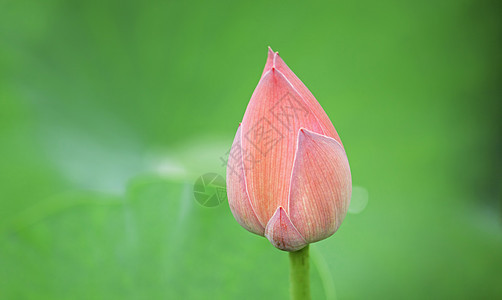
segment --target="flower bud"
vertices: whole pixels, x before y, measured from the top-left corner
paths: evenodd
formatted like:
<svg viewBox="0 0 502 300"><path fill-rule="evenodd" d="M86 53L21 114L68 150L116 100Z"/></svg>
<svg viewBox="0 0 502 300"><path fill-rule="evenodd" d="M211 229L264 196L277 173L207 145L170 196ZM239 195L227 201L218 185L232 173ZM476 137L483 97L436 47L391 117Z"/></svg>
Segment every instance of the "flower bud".
<svg viewBox="0 0 502 300"><path fill-rule="evenodd" d="M351 194L351 178L348 160L340 139L333 125L320 105L307 88L287 66L277 53L269 49L268 58L260 80L247 107L243 120L238 129L230 153L227 168L227 191L230 208L237 222L249 231L267 238L277 248L287 251L297 251L309 244L329 237L338 229L347 212Z"/></svg>

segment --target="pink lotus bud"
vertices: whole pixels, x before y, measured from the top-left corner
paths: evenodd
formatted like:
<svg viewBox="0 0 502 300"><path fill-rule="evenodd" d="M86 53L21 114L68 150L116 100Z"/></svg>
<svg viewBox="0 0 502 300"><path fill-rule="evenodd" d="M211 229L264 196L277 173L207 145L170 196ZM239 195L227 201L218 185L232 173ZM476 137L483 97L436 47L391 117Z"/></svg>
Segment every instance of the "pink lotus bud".
<svg viewBox="0 0 502 300"><path fill-rule="evenodd" d="M320 105L307 88L289 68L280 57L269 48L268 58L261 78L252 96L237 132L232 146L227 167L227 189L230 208L235 218L245 229L256 234L267 237L274 246L284 251L297 251L309 244L329 237L338 229L347 212L351 195L351 174L346 154L336 130Z"/></svg>

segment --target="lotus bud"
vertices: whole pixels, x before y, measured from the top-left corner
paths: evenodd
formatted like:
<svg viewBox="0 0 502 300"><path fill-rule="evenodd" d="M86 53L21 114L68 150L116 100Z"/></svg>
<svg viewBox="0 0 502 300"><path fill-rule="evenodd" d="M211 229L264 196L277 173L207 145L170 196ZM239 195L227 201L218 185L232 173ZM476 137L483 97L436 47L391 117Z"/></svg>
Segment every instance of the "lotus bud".
<svg viewBox="0 0 502 300"><path fill-rule="evenodd" d="M347 212L351 195L351 176L348 160L340 138L330 120L320 105L308 89L289 68L277 53L269 49L268 58L260 80L252 95L232 145L227 166L227 190L230 209L238 223L250 232L264 236L277 248L286 251L298 251L310 243L325 239L335 233L340 226Z"/></svg>

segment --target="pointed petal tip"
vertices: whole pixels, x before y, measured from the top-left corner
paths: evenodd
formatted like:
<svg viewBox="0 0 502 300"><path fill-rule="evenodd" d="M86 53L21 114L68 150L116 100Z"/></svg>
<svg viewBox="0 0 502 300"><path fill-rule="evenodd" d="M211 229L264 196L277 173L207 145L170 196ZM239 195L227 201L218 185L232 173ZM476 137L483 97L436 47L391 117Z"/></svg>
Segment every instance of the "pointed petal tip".
<svg viewBox="0 0 502 300"><path fill-rule="evenodd" d="M268 50L268 54L267 59L261 78L263 78L265 74L275 67L275 60L276 54L269 45Z"/></svg>
<svg viewBox="0 0 502 300"><path fill-rule="evenodd" d="M307 129L303 127L301 127L298 132L299 138L303 139L307 137L310 137L312 132Z"/></svg>
<svg viewBox="0 0 502 300"><path fill-rule="evenodd" d="M269 221L265 229L265 237L277 248L281 250L290 252L299 250L306 246L307 242L294 226L290 219L290 218L282 206L279 206L272 217Z"/></svg>
<svg viewBox="0 0 502 300"><path fill-rule="evenodd" d="M276 57L280 56L279 55L277 51L274 52L270 46L268 46L268 52L267 63L264 71L263 74L267 72L268 70L276 68Z"/></svg>
<svg viewBox="0 0 502 300"><path fill-rule="evenodd" d="M268 47L268 54L273 56L278 55L278 51L273 51L273 50L269 45Z"/></svg>
<svg viewBox="0 0 502 300"><path fill-rule="evenodd" d="M302 126L299 130L299 136L301 133L301 137L304 138L308 137L309 138L314 138L316 136L322 136L327 137L323 134L317 133L314 131L312 131L303 127Z"/></svg>

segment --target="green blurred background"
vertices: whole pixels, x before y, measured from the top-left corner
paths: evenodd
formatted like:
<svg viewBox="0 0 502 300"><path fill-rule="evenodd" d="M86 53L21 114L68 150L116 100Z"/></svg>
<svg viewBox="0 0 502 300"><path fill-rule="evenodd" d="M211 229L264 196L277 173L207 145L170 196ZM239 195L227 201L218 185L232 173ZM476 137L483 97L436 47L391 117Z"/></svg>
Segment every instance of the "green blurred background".
<svg viewBox="0 0 502 300"><path fill-rule="evenodd" d="M336 235L313 246L312 282L314 299L367 299L493 299L502 296L501 150L501 4L494 0L398 1L255 2L157 1L0 1L0 299L288 299L288 257L263 238L248 233L235 222L226 203L214 208L201 207L194 199L192 190L195 179L208 171L225 175L224 158L265 63L268 45L278 52L315 95L337 128L349 156L356 193L354 203L369 200L362 212L349 214Z"/></svg>

